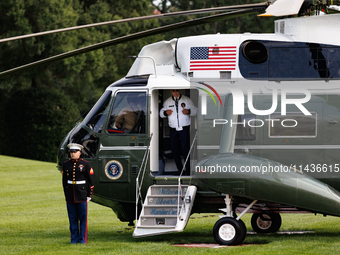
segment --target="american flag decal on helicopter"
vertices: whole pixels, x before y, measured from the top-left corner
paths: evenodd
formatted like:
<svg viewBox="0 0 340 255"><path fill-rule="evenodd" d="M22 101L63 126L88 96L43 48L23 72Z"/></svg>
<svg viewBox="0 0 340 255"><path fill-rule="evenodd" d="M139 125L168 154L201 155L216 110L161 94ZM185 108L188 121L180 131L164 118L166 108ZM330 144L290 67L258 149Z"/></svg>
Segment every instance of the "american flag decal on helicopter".
<svg viewBox="0 0 340 255"><path fill-rule="evenodd" d="M236 62L236 46L226 46L222 47L191 47L190 54L190 71L218 70L235 70Z"/></svg>

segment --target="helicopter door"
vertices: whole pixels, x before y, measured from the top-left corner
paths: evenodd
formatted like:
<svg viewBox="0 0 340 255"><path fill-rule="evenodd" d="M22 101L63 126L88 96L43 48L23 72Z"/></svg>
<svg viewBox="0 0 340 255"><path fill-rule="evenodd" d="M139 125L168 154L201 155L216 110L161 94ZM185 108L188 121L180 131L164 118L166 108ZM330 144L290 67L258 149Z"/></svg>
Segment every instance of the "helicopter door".
<svg viewBox="0 0 340 255"><path fill-rule="evenodd" d="M124 183L134 181L138 173L148 142L148 125L146 124L148 119L147 112L147 91L143 90L139 91L135 90L132 91L118 90L113 98L109 116L106 125L106 130L102 133L100 138L99 159L99 169L102 169L99 182L106 183ZM129 195L123 199L134 200L134 191L129 193L128 188L133 186L121 185L121 187L116 187L112 190L121 196L124 193Z"/></svg>
<svg viewBox="0 0 340 255"><path fill-rule="evenodd" d="M159 171L156 175L173 175L177 174L178 169L177 169L172 150L171 143L169 122L168 117L163 118L159 117L159 110L163 108L163 102L167 99L172 96L171 90L170 89L166 90L158 90L159 100L158 110L157 112L159 119L158 134L159 132ZM189 132L188 143L189 150L194 141L194 137L196 133L197 128L196 123L196 115L191 118L191 123L189 127ZM180 93L190 98L196 108L198 104L198 91L194 89L187 90L183 89L179 91ZM196 147L193 146L190 155L190 162L189 162L192 173L193 168L196 157ZM186 159L181 156L183 165ZM180 109L187 107L189 107L184 105L180 106Z"/></svg>

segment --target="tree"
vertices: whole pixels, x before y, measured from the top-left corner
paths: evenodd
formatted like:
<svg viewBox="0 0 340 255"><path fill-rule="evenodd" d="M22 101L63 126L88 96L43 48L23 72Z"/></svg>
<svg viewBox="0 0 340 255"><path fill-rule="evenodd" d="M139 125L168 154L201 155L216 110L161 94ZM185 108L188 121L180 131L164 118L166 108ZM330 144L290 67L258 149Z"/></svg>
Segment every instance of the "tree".
<svg viewBox="0 0 340 255"><path fill-rule="evenodd" d="M74 119L93 105L109 84L126 75L134 59L126 59L127 55L136 55L144 45L163 39L170 39L184 36L219 32L223 33L250 32L266 32L267 24L255 16L249 16L216 23L187 28L183 30L168 33L164 35L154 36L98 50L66 59L25 71L19 74L0 78L0 115L3 125L0 134L0 141L7 141L0 144L0 153L10 155L45 160L54 160L45 155L43 151L54 151L58 146L60 137L66 133L74 123ZM4 38L66 27L131 17L151 15L154 10L151 0L132 0L128 1L106 0L7 0L0 2L0 37ZM117 37L175 22L194 18L189 15L175 18L158 20L154 19L138 22L124 23L116 25L91 28L9 42L0 44L0 70L5 70L58 54ZM213 0L161 0L159 8L162 12L195 9L226 5L232 5L253 2L248 0L241 1ZM22 142L23 146L18 150L9 139L13 138ZM21 129L23 122L26 129ZM59 127L68 127L64 129Z"/></svg>
<svg viewBox="0 0 340 255"><path fill-rule="evenodd" d="M54 89L42 88L30 88L26 89L13 91L11 95L11 100L8 100L5 106L6 110L2 116L3 123L6 123L7 128L3 131L1 139L2 143L0 149L1 154L13 155L19 157L55 162L57 157L58 147L62 138L74 125L74 120L79 116L79 112L75 104L68 97Z"/></svg>
<svg viewBox="0 0 340 255"><path fill-rule="evenodd" d="M65 135L79 115L93 105L108 85L120 78L125 76L133 60L126 59L126 55L134 55L138 53L142 46L163 37L158 36L151 38L147 38L129 43L98 50L42 66L0 79L0 98L1 102L0 115L5 131L0 133L0 139L6 141L9 137L21 142L23 148L11 147L12 143L0 143L0 153L10 155L45 160L54 160L39 152L41 147L46 151L55 150L61 140L60 136ZM2 25L0 29L0 37L4 38L66 27L150 14L152 10L146 0L132 0L127 2L111 0L8 0L0 2L0 21ZM117 25L85 29L9 42L0 44L0 70L5 70L58 54L138 31L147 29L159 25L155 19L143 22L125 23ZM26 129L21 128L23 122ZM54 110L48 111L51 106ZM65 129L59 127L68 127Z"/></svg>

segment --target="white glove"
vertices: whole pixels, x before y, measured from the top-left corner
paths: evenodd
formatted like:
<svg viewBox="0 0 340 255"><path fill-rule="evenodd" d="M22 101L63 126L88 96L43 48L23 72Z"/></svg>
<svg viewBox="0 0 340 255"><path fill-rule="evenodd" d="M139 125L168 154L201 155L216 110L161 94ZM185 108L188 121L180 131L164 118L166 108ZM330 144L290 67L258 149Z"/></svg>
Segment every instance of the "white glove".
<svg viewBox="0 0 340 255"><path fill-rule="evenodd" d="M88 203L91 199L91 197L87 197L87 201Z"/></svg>

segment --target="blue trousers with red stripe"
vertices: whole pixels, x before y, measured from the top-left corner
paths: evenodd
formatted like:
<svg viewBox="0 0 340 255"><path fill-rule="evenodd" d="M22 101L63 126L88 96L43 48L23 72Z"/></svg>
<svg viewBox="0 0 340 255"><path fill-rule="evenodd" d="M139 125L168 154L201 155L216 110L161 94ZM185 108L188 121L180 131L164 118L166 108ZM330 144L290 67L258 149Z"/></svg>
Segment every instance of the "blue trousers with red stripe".
<svg viewBox="0 0 340 255"><path fill-rule="evenodd" d="M70 203L66 202L70 226L71 241L72 245L74 243L87 243L87 202L77 203Z"/></svg>

